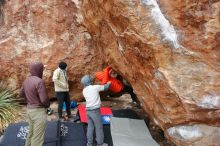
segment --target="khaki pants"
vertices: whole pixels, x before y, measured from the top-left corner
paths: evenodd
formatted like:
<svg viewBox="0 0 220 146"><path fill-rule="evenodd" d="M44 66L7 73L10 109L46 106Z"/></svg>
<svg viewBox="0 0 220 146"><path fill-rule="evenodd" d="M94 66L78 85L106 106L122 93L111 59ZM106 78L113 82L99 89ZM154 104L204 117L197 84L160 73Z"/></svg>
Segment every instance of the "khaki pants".
<svg viewBox="0 0 220 146"><path fill-rule="evenodd" d="M44 141L44 137L46 124L47 117L46 113L46 109L44 108L36 108L34 109L27 109L27 113L29 126L29 132L26 141L25 146L42 146Z"/></svg>

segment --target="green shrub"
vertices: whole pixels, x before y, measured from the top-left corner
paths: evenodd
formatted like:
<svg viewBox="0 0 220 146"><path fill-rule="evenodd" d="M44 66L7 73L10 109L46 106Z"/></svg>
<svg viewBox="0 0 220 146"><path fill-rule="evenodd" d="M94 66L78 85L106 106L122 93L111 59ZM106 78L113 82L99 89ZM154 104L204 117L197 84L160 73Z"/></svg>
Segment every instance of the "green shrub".
<svg viewBox="0 0 220 146"><path fill-rule="evenodd" d="M6 87L4 83L0 82L0 134L1 134L3 130L9 123L16 122L21 116L21 107L19 103L19 99L16 96L13 90L10 90L10 89Z"/></svg>

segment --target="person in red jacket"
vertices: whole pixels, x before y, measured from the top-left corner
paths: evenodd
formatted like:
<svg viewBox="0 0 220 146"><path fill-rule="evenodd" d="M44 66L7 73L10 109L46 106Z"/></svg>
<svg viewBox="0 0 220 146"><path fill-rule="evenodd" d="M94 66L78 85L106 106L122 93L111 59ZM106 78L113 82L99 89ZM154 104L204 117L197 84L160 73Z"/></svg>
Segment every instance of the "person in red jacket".
<svg viewBox="0 0 220 146"><path fill-rule="evenodd" d="M113 96L119 96L125 93L129 93L131 97L133 102L137 102L137 98L135 93L133 92L133 88L124 80L122 76L116 73L112 68L108 66L102 71L96 73L96 79L99 80L101 85L106 84L109 80L111 83L111 85L109 89L112 92L108 95Z"/></svg>

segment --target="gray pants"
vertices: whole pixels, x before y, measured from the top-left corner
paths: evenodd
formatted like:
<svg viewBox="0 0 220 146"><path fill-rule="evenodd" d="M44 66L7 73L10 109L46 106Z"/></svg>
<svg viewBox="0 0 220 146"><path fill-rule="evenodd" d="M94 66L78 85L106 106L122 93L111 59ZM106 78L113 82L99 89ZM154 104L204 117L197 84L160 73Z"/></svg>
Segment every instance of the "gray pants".
<svg viewBox="0 0 220 146"><path fill-rule="evenodd" d="M87 110L88 125L87 132L87 143L88 145L92 145L93 144L93 140L94 128L96 133L96 138L97 144L98 146L103 144L104 142L103 123L102 125L101 117L100 108L92 110Z"/></svg>
<svg viewBox="0 0 220 146"><path fill-rule="evenodd" d="M46 113L46 109L44 108L36 108L34 109L27 109L27 113L29 126L29 132L26 141L25 146L42 146L44 141L44 137L46 124L47 117Z"/></svg>

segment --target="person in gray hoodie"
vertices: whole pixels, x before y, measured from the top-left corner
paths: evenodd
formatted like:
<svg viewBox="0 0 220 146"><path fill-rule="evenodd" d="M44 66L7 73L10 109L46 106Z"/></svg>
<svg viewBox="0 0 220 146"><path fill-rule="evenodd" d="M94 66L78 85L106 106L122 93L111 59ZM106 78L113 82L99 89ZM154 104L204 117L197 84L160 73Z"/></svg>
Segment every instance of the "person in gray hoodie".
<svg viewBox="0 0 220 146"><path fill-rule="evenodd" d="M50 104L46 89L45 84L42 78L43 74L44 67L42 63L40 62L32 62L29 67L30 73L31 75L23 82L22 87L20 92L20 96L25 98L25 99L27 106L27 115L29 126L29 132L26 141L25 146L42 146L44 141L44 137L46 124L47 116L46 111Z"/></svg>
<svg viewBox="0 0 220 146"><path fill-rule="evenodd" d="M107 144L104 144L104 139L103 126L102 124L100 111L101 103L99 92L108 90L110 86L111 83L109 81L107 84L103 85L93 85L93 80L91 76L87 75L86 75L81 79L81 83L84 85L83 94L83 95L86 101L86 111L88 120L87 137L87 146L93 146L93 136L94 130L95 128L96 136L97 146L107 146Z"/></svg>

